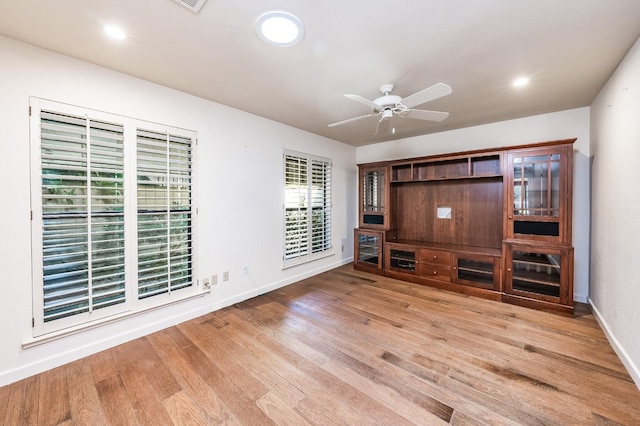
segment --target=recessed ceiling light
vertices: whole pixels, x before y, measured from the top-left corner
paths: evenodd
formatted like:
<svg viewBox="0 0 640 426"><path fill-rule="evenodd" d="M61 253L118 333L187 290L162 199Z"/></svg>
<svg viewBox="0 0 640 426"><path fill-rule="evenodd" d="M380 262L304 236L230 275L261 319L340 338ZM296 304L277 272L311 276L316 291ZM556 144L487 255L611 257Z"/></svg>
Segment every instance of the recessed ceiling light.
<svg viewBox="0 0 640 426"><path fill-rule="evenodd" d="M516 79L512 83L514 87L523 87L529 84L530 80L529 78L525 77L521 77Z"/></svg>
<svg viewBox="0 0 640 426"><path fill-rule="evenodd" d="M262 40L270 44L281 47L287 47L292 46L301 41L304 36L304 26L301 20L294 15L287 12L277 11L263 13L256 21L255 27L258 35Z"/></svg>
<svg viewBox="0 0 640 426"><path fill-rule="evenodd" d="M105 33L110 37L119 40L123 40L127 38L126 33L120 28L113 26L105 26L104 29Z"/></svg>

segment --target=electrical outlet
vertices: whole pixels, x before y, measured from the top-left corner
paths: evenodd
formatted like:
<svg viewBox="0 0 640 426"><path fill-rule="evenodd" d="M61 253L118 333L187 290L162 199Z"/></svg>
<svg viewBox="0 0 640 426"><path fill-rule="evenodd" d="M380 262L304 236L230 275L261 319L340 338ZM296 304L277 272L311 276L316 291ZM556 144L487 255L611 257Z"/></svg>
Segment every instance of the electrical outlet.
<svg viewBox="0 0 640 426"><path fill-rule="evenodd" d="M215 274L211 276L211 285L217 285L218 283L218 278L217 274Z"/></svg>
<svg viewBox="0 0 640 426"><path fill-rule="evenodd" d="M224 272L223 273L223 281L228 281L229 279L229 273L230 272L226 271Z"/></svg>
<svg viewBox="0 0 640 426"><path fill-rule="evenodd" d="M249 269L248 265L244 265L243 268L243 274L246 274L244 275L248 274L249 270Z"/></svg>
<svg viewBox="0 0 640 426"><path fill-rule="evenodd" d="M211 285L210 280L208 277L202 279L202 284L204 288L210 288Z"/></svg>

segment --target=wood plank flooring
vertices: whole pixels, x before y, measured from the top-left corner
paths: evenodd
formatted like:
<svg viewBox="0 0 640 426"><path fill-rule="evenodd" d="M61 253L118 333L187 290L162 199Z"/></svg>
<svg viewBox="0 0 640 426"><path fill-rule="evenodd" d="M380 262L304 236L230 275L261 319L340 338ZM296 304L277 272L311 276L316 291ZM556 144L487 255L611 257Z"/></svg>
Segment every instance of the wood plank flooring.
<svg viewBox="0 0 640 426"><path fill-rule="evenodd" d="M0 419L6 425L262 425L273 424L296 425L435 425L440 424L469 425L627 425L640 424L640 393L585 305L573 319L354 271L350 264L306 280L1 388L0 393Z"/></svg>

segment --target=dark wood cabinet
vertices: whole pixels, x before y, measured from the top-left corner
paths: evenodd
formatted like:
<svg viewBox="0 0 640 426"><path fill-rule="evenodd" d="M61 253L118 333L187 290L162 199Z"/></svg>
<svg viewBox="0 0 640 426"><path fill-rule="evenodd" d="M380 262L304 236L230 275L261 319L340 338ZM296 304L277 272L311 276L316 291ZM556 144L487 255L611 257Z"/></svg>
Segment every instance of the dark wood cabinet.
<svg viewBox="0 0 640 426"><path fill-rule="evenodd" d="M572 164L574 140L563 140L530 145L450 154L359 165L359 228L356 232L355 267L410 281L536 308L570 312L573 305L573 250L571 246Z"/></svg>

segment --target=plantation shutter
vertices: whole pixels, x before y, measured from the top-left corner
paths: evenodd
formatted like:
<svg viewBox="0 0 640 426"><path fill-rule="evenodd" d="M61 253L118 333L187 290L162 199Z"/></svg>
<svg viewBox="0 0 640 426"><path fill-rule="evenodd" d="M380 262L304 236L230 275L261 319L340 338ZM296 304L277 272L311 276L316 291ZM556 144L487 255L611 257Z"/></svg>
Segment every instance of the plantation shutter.
<svg viewBox="0 0 640 426"><path fill-rule="evenodd" d="M331 250L331 164L330 160L299 153L285 152L284 159L285 183L285 193L284 260L285 264L297 263L310 259L313 255L327 252Z"/></svg>
<svg viewBox="0 0 640 426"><path fill-rule="evenodd" d="M307 159L288 154L285 157L285 245L284 256L285 260L297 259L308 254L308 219L307 214L308 206Z"/></svg>
<svg viewBox="0 0 640 426"><path fill-rule="evenodd" d="M121 125L97 121L83 117L60 114L43 110L40 115L42 227L43 321L47 322L125 303L124 194L124 170L123 129Z"/></svg>
<svg viewBox="0 0 640 426"><path fill-rule="evenodd" d="M311 227L312 253L324 252L331 249L331 163L327 161L322 161L313 159L311 163L311 193L312 215Z"/></svg>
<svg viewBox="0 0 640 426"><path fill-rule="evenodd" d="M191 286L193 282L192 237L192 139L184 137L137 129L137 191L138 213L138 297L141 299Z"/></svg>

